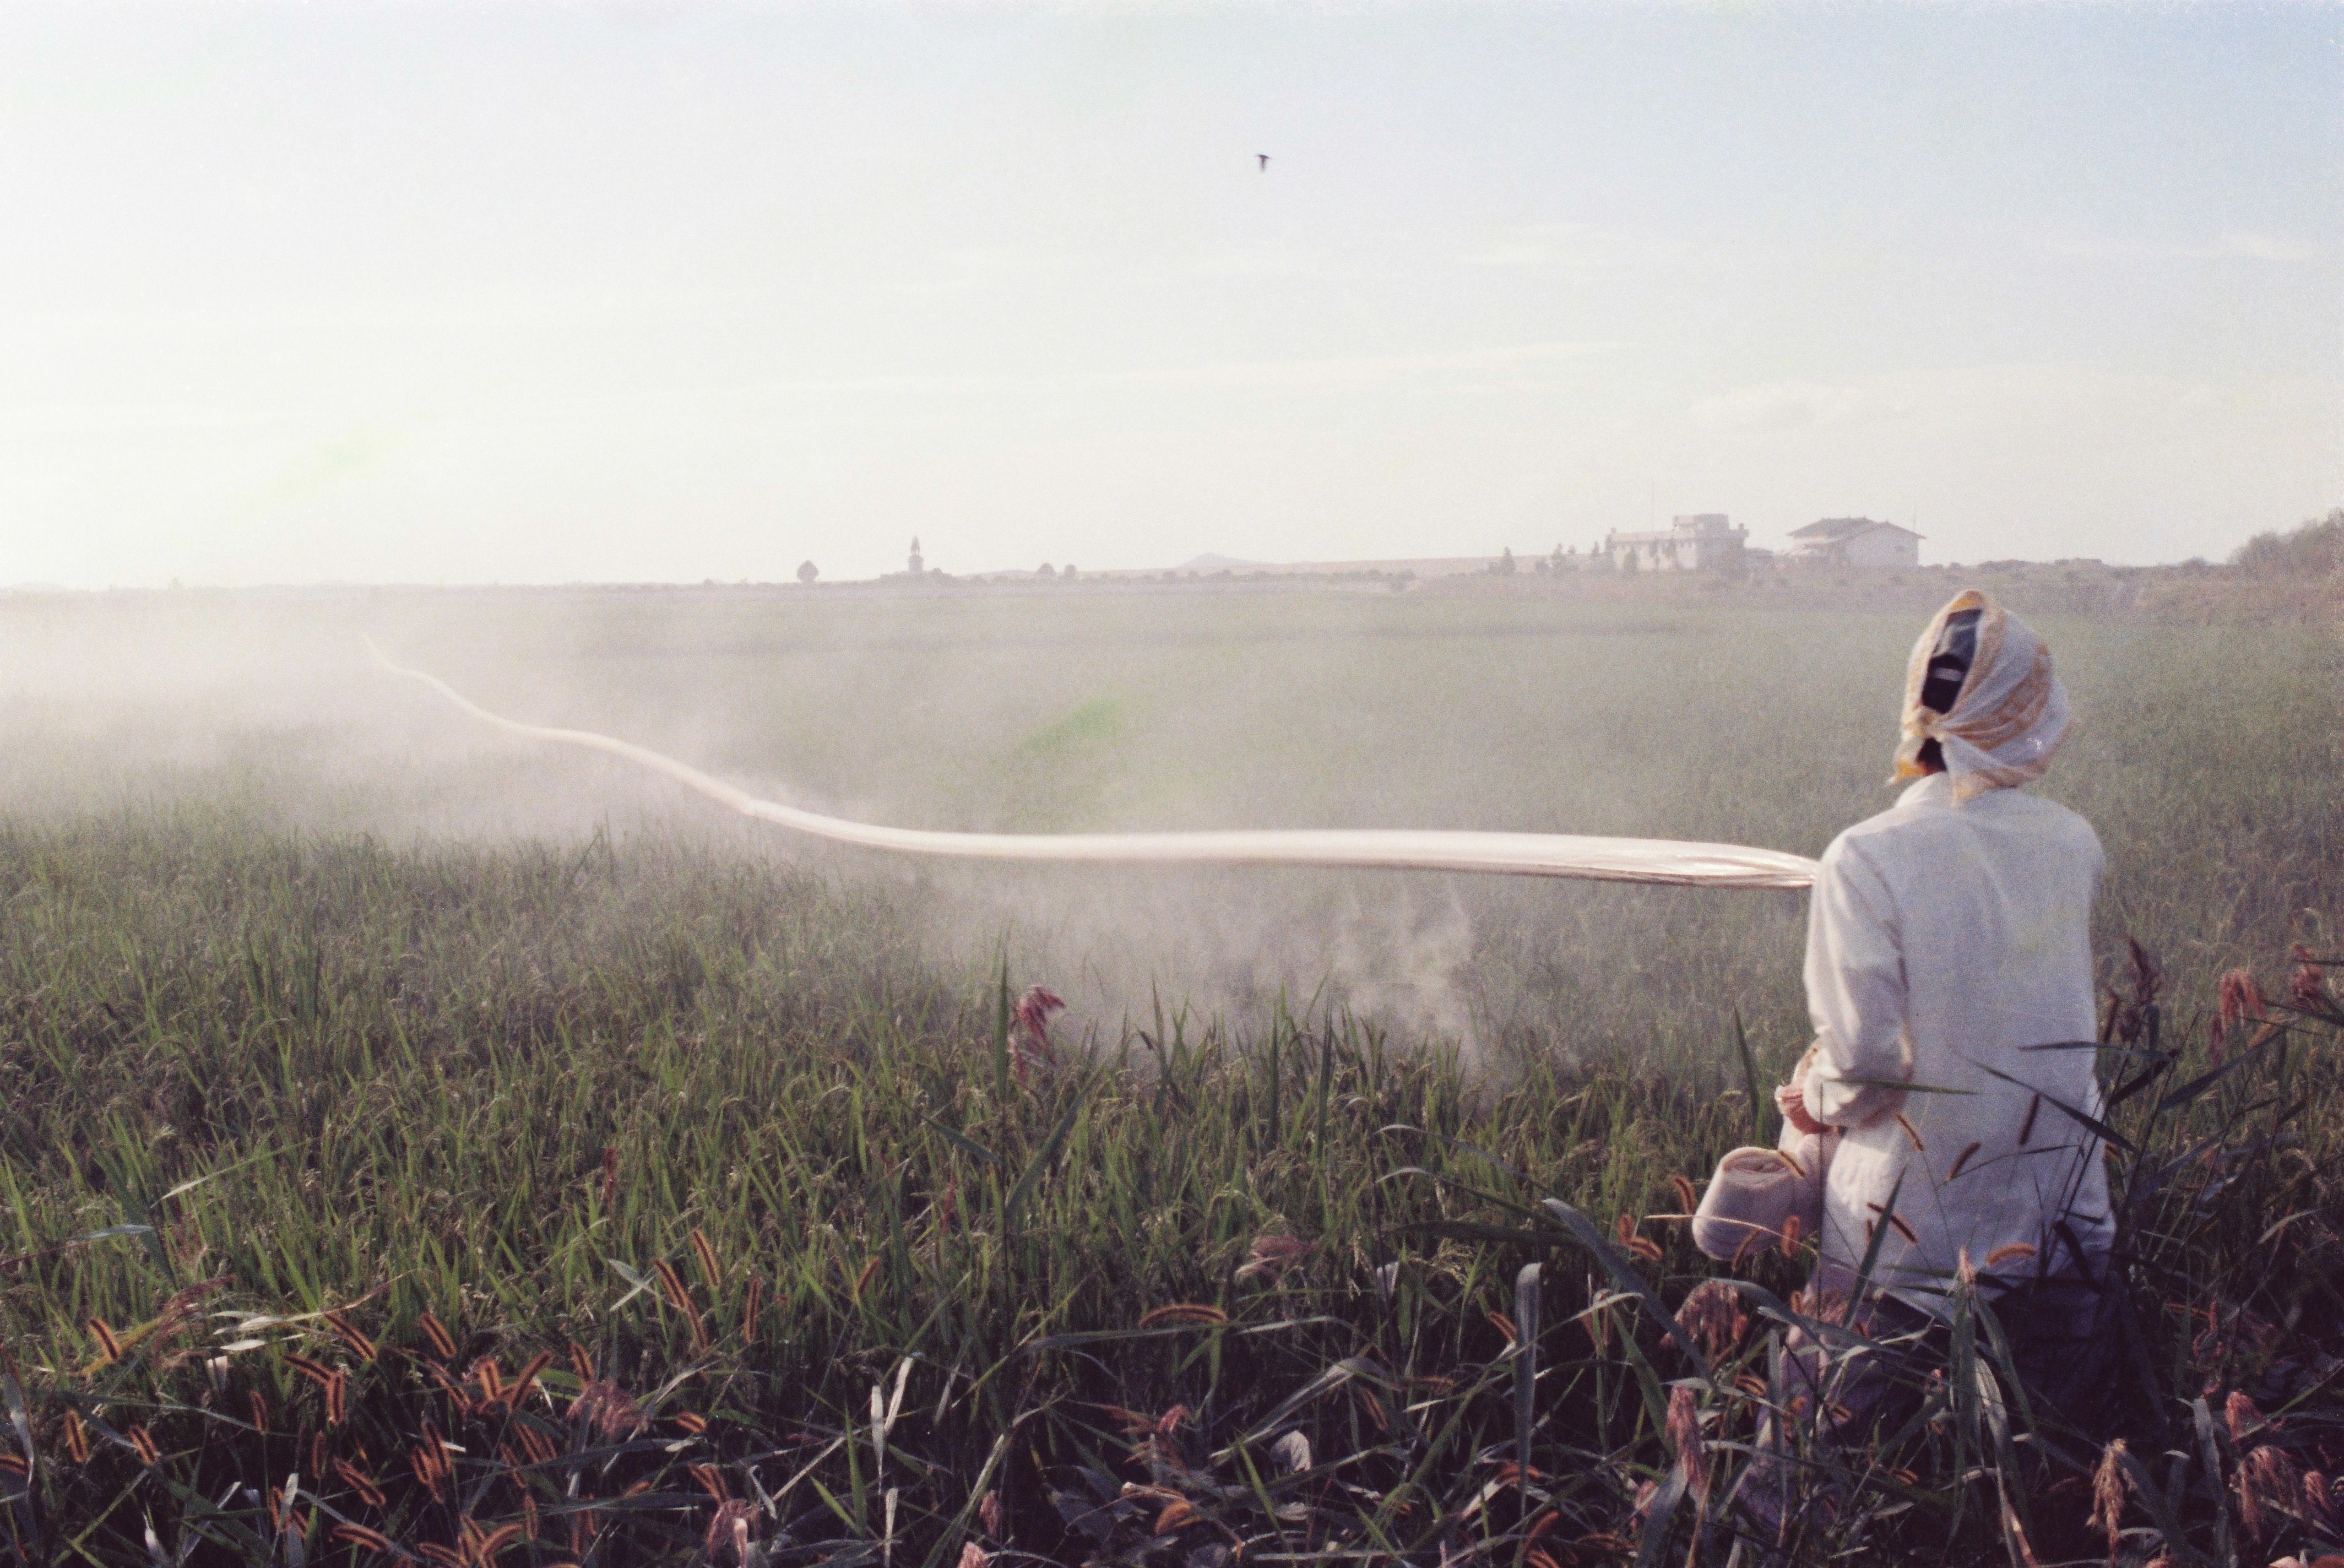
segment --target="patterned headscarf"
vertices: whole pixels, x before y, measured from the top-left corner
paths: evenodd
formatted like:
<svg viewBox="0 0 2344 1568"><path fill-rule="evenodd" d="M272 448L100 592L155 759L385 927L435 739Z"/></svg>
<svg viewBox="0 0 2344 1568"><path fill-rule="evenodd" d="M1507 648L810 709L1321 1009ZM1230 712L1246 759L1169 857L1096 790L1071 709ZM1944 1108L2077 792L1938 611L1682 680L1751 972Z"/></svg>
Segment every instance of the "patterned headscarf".
<svg viewBox="0 0 2344 1568"><path fill-rule="evenodd" d="M2049 648L2033 630L1983 592L1967 589L1937 612L1914 649L1907 671L1900 744L1891 784L1922 777L1918 755L1926 740L1938 741L1957 804L1992 789L2016 786L2042 775L2068 731L2071 716L2065 690L2054 673ZM1940 715L1924 705L1921 699L1929 663L1950 615L1967 610L1978 611L1975 655L1949 711Z"/></svg>

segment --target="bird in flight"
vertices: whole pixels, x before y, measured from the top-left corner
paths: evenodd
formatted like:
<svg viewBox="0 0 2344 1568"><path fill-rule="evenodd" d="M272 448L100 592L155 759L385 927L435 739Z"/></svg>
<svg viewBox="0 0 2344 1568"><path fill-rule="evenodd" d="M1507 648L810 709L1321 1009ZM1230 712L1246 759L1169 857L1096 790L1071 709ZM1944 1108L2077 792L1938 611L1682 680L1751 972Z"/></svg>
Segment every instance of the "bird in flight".
<svg viewBox="0 0 2344 1568"><path fill-rule="evenodd" d="M1266 172L1268 165L1270 160L1270 155L1257 153L1259 172Z"/></svg>

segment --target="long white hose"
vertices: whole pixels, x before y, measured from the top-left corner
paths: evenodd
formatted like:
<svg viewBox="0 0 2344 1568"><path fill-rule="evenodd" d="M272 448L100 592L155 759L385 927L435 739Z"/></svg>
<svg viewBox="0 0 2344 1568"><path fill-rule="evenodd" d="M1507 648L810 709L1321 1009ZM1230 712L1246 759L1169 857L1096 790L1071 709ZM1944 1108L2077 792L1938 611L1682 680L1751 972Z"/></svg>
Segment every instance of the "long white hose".
<svg viewBox="0 0 2344 1568"><path fill-rule="evenodd" d="M520 723L480 707L434 675L397 665L369 640L368 648L387 670L427 685L478 720L516 735L600 751L654 770L745 816L833 841L895 853L1011 861L1288 865L1488 873L1677 885L1791 889L1811 886L1819 865L1807 857L1768 849L1695 842L1482 831L1296 829L1036 835L948 832L891 827L832 817L763 799L660 753L600 733Z"/></svg>

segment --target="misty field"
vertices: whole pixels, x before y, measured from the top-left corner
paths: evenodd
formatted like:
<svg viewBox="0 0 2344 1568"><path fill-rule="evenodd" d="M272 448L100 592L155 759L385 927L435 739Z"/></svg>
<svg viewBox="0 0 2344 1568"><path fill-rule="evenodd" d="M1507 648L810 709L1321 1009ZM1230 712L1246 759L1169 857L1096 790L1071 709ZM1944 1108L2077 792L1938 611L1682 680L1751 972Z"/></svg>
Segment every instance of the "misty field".
<svg viewBox="0 0 2344 1568"><path fill-rule="evenodd" d="M1340 874L1076 872L914 866L759 834L609 761L510 744L370 669L359 632L506 713L624 734L772 794L874 821L947 827L1465 826L1706 838L1810 853L1881 806L1904 653L1925 609L1791 610L1728 593L1594 603L1525 595L1066 592L936 598L712 591L0 600L0 1363L16 1444L0 1481L16 1551L45 1562L844 1563L1110 1562L1755 1563L1729 1523L1773 1343L1796 1321L1804 1258L1709 1264L1668 1219L1727 1147L1773 1138L1763 1095L1803 1047L1803 896ZM1809 1456L1838 1502L1792 1545L1797 1559L2266 1561L2339 1545L2344 1460L2344 1098L2329 960L2344 957L2344 652L2329 625L2193 626L2109 614L2040 616L2082 722L2043 790L2094 821L2110 857L2098 914L2130 1321L2123 1454L2037 1426L1995 1383L1992 1314L1966 1306L1921 1419L1871 1453ZM1034 984L1072 1002L1044 1037L1013 1015ZM1685 1314L1701 1280L1732 1277L1739 1307Z"/></svg>

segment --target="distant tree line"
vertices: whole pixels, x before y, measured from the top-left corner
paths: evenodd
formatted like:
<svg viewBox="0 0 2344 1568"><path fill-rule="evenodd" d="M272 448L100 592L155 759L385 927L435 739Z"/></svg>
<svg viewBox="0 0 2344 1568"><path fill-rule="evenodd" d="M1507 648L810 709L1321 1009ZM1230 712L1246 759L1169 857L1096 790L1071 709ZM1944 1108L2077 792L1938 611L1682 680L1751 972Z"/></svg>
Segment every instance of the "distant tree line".
<svg viewBox="0 0 2344 1568"><path fill-rule="evenodd" d="M2344 575L2344 508L2339 508L2287 531L2271 531L2257 535L2232 553L2230 564L2251 576L2275 578L2299 578Z"/></svg>

